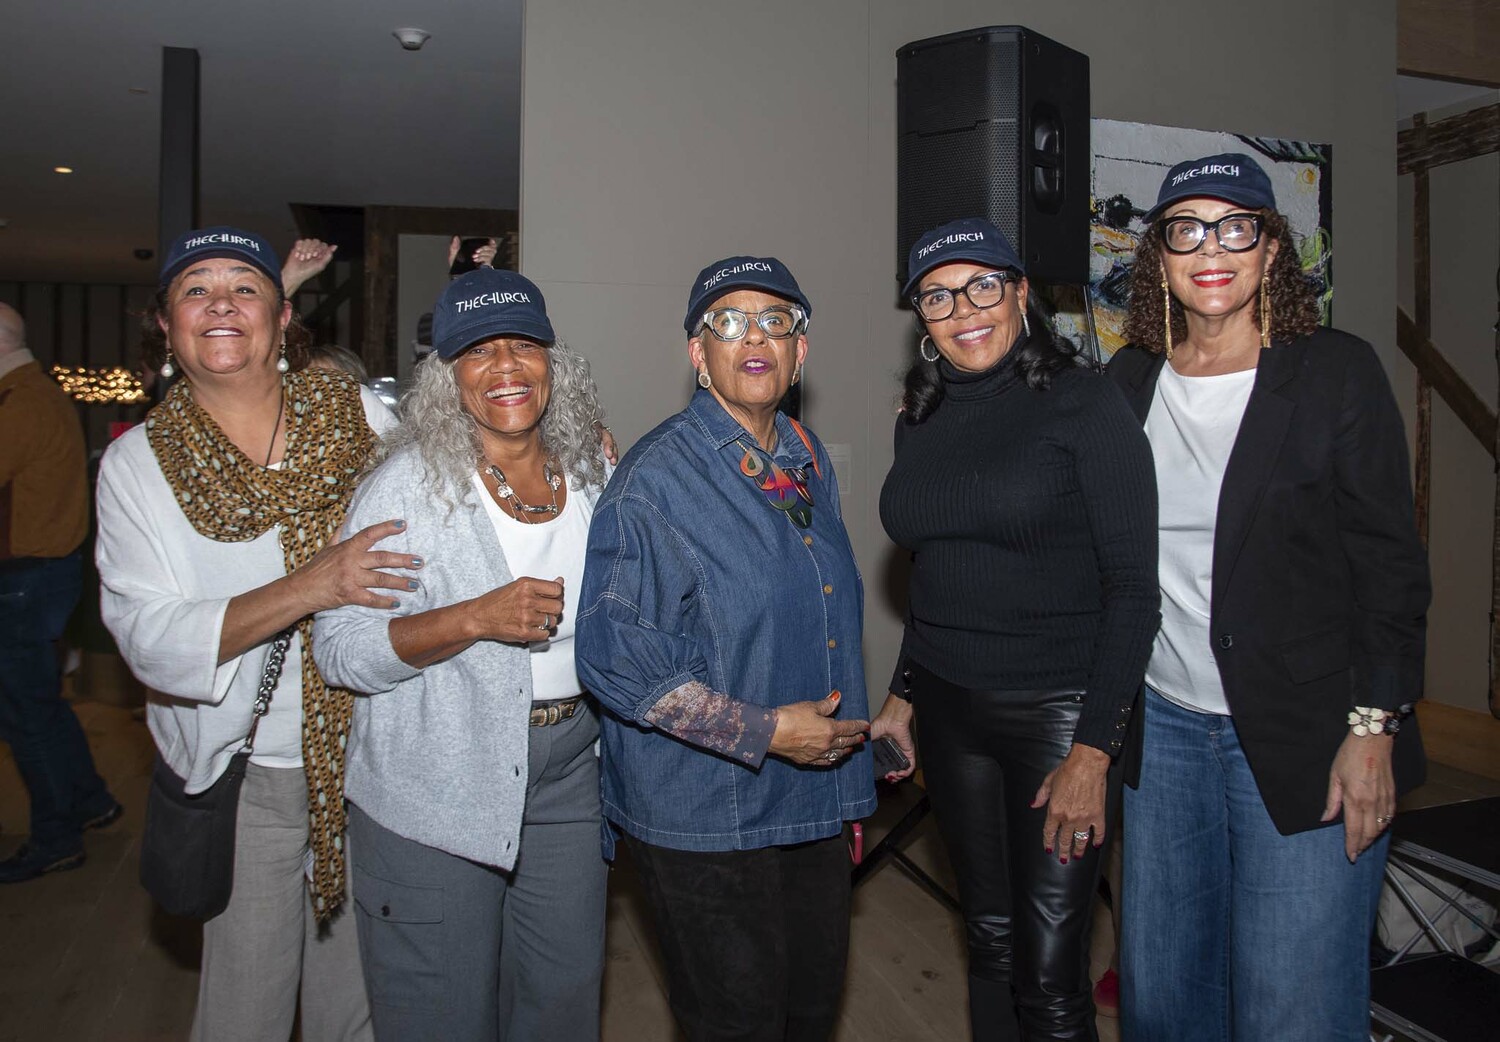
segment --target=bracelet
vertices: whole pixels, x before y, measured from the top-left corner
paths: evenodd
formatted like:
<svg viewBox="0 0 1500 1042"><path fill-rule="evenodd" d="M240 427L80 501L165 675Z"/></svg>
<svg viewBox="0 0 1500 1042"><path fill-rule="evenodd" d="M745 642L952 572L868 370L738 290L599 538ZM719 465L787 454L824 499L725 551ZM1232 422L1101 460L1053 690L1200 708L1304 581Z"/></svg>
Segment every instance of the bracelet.
<svg viewBox="0 0 1500 1042"><path fill-rule="evenodd" d="M1404 703L1394 711L1389 711L1378 708L1355 706L1349 713L1347 719L1353 734L1360 737L1383 734L1394 735L1398 733L1405 718L1411 715L1413 708L1412 703Z"/></svg>

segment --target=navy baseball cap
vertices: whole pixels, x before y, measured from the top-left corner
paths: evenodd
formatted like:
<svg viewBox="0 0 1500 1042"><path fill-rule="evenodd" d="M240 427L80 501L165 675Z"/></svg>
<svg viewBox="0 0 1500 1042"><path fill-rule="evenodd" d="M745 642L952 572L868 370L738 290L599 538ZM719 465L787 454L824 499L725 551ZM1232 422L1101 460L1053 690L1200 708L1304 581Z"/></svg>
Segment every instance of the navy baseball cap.
<svg viewBox="0 0 1500 1042"><path fill-rule="evenodd" d="M556 337L547 315L544 298L536 285L518 272L482 266L451 281L434 306L432 321L432 341L434 350L441 358L452 359L478 341L505 335L523 337L550 345Z"/></svg>
<svg viewBox="0 0 1500 1042"><path fill-rule="evenodd" d="M1012 244L994 224L982 218L962 218L942 225L919 236L909 251L907 268L909 275L902 292L903 298L910 298L925 275L936 268L949 263L963 261L992 267L997 270L1012 269L1025 275L1024 267Z"/></svg>
<svg viewBox="0 0 1500 1042"><path fill-rule="evenodd" d="M206 259L227 257L242 259L266 275L273 282L279 294L283 292L280 261L274 249L266 239L251 232L227 226L218 226L187 232L176 239L167 250L159 276L159 288L165 288L182 271L195 262Z"/></svg>
<svg viewBox="0 0 1500 1042"><path fill-rule="evenodd" d="M812 310L810 303L788 268L777 259L736 255L705 267L698 275L692 287L684 327L689 335L693 334L701 322L703 314L715 300L734 290L745 289L760 290L796 303L810 320Z"/></svg>
<svg viewBox="0 0 1500 1042"><path fill-rule="evenodd" d="M1160 187L1156 205L1144 216L1144 222L1149 225L1170 205L1183 199L1204 197L1224 200L1254 210L1275 208L1276 202L1271 182L1264 169L1251 156L1241 153L1224 153L1178 163L1169 170Z"/></svg>

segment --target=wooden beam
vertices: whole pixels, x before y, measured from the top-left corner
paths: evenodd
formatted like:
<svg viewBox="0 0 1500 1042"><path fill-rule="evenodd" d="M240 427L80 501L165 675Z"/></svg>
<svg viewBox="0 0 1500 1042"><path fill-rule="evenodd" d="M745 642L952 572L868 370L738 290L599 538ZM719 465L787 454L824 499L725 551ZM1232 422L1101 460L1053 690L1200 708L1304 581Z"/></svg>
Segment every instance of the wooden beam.
<svg viewBox="0 0 1500 1042"><path fill-rule="evenodd" d="M1433 701L1430 697L1417 702L1416 710L1426 754L1434 761L1491 779L1500 780L1500 722L1481 712Z"/></svg>
<svg viewBox="0 0 1500 1042"><path fill-rule="evenodd" d="M1500 87L1500 7L1491 0L1397 0L1397 65L1400 72L1420 76Z"/></svg>
<svg viewBox="0 0 1500 1042"><path fill-rule="evenodd" d="M371 377L390 375L397 373L397 360L394 321L397 304L398 233L391 207L369 206L365 211L363 336L358 342L361 356Z"/></svg>
<svg viewBox="0 0 1500 1042"><path fill-rule="evenodd" d="M1424 167L1414 172L1413 232L1415 328L1419 339L1430 340L1431 267L1430 262L1430 202L1428 170ZM1431 383L1421 367L1417 369L1414 468L1414 499L1416 528L1424 549L1429 544L1431 498L1432 442ZM1419 146L1425 149L1428 143L1429 130L1422 112L1413 117L1413 131Z"/></svg>
<svg viewBox="0 0 1500 1042"><path fill-rule="evenodd" d="M1496 451L1496 414L1487 407L1433 344L1418 334L1413 320L1398 306L1397 313L1397 345L1466 427L1493 457Z"/></svg>
<svg viewBox="0 0 1500 1042"><path fill-rule="evenodd" d="M1414 127L1398 132L1397 175L1486 155L1500 150L1500 103L1474 109L1419 128L1414 117Z"/></svg>

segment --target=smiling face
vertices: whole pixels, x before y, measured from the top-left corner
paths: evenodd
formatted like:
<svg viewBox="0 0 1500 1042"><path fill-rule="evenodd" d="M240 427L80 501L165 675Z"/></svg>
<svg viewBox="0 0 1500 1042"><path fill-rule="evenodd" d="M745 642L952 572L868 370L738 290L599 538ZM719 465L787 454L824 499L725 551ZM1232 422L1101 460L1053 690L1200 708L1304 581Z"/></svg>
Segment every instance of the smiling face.
<svg viewBox="0 0 1500 1042"><path fill-rule="evenodd" d="M158 320L166 336L168 345L185 377L195 383L247 374L266 375L274 372L282 336L292 313L290 303L282 301L272 281L258 270L235 258L213 258L193 264L174 278L168 288L165 308Z"/></svg>
<svg viewBox="0 0 1500 1042"><path fill-rule="evenodd" d="M550 399L551 381L546 346L531 339L502 335L477 342L455 357L452 363L462 408L477 422L482 441L498 437L539 436L539 426Z"/></svg>
<svg viewBox="0 0 1500 1042"><path fill-rule="evenodd" d="M1171 294L1184 306L1190 335L1194 326L1206 320L1254 320L1255 307L1262 279L1275 257L1278 245L1274 238L1263 233L1254 249L1241 252L1226 251L1213 232L1209 232L1194 252L1176 255L1163 249L1160 254ZM1227 214L1252 212L1234 203L1210 198L1192 198L1173 204L1162 214L1164 218L1184 216L1211 223Z"/></svg>
<svg viewBox="0 0 1500 1042"><path fill-rule="evenodd" d="M759 416L773 410L790 387L798 366L804 361L808 347L805 335L776 338L769 337L752 318L741 341L719 340L709 329L701 329L689 339L689 357L696 370L706 369L712 380L711 391L732 415L741 412L750 416ZM751 314L773 307L786 307L791 301L756 290L737 290L716 299L706 310L732 307Z"/></svg>
<svg viewBox="0 0 1500 1042"><path fill-rule="evenodd" d="M924 322L927 332L940 353L955 368L968 372L983 372L993 367L1008 353L1023 328L1023 316L1030 287L1024 278L1006 286L1003 300L987 309L976 308L965 293L956 292L977 276L992 272L995 268L966 262L956 262L937 267L923 277L916 289L920 294L944 288L954 292L954 311L947 319Z"/></svg>

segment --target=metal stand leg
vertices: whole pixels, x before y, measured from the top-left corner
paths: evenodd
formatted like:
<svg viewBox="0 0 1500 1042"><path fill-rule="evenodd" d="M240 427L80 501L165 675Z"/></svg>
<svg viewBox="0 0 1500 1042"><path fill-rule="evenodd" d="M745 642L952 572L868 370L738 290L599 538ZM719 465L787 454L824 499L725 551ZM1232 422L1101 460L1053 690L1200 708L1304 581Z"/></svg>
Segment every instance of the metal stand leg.
<svg viewBox="0 0 1500 1042"><path fill-rule="evenodd" d="M925 793L852 871L852 887L859 887L886 858L890 858L936 899L955 912L960 912L959 902L928 873L915 863L900 850L900 845L932 809L929 798Z"/></svg>

